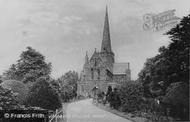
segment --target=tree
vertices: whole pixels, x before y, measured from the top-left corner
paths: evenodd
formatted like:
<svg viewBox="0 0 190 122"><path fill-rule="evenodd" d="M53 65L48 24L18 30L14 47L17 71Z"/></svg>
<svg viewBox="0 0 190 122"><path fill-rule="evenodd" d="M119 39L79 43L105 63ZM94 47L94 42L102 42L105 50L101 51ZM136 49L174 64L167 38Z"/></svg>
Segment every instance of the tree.
<svg viewBox="0 0 190 122"><path fill-rule="evenodd" d="M149 91L150 86L149 85L152 80L151 79L151 72L154 66L154 63L152 58L149 59L148 58L144 65L144 67L139 74L139 76L138 81L142 82L144 94L146 97L150 97L151 96L150 89Z"/></svg>
<svg viewBox="0 0 190 122"><path fill-rule="evenodd" d="M51 79L50 78L50 82L49 82L51 87L55 90L53 91L57 91L56 92L60 97L61 95L61 87L59 82L57 81L59 80Z"/></svg>
<svg viewBox="0 0 190 122"><path fill-rule="evenodd" d="M67 102L68 99L71 99L77 96L77 81L79 80L78 73L74 71L70 71L66 73L58 79L59 84L60 82L62 92L61 95L62 93L62 97L63 101L65 98Z"/></svg>
<svg viewBox="0 0 190 122"><path fill-rule="evenodd" d="M174 28L173 28L165 34L170 36L168 37L171 39L171 43L166 47L160 47L159 52L156 56L148 59L144 65L144 67L139 74L139 80L143 83L145 95L150 94L152 94L149 89L155 93L157 93L161 90L157 87L159 83L159 82L163 82L163 89L162 89L164 92L171 83L180 82L188 83L189 85L189 58L190 38L190 15L188 16L183 18L179 24ZM151 88L150 86L151 83Z"/></svg>
<svg viewBox="0 0 190 122"><path fill-rule="evenodd" d="M50 85L47 78L43 77L42 77L38 79L33 85L30 89L29 94L25 102L25 105L33 106L38 107L45 108L43 109L55 110L61 107L61 102L59 96L56 92Z"/></svg>
<svg viewBox="0 0 190 122"><path fill-rule="evenodd" d="M27 50L22 52L19 59L16 64L12 64L10 68L4 73L4 76L8 79L13 79L17 80L22 81L25 83L29 82L34 82L39 78L43 76L49 77L49 76L51 72L51 63L46 63L45 61L45 57L40 53L34 49L30 47L27 47Z"/></svg>
<svg viewBox="0 0 190 122"><path fill-rule="evenodd" d="M189 57L190 39L190 15L187 15L189 16L184 17L181 21L177 26L166 33L170 37L171 41L172 41L168 47L168 49L166 52L168 57L168 61L170 62L168 66L169 66L169 70L168 75L170 75L169 80L173 81L174 82L184 82L189 84Z"/></svg>
<svg viewBox="0 0 190 122"><path fill-rule="evenodd" d="M10 70L7 70L4 74L3 72L3 77L4 75L6 79L11 79L18 80L19 79L17 75L16 74L17 69L16 71L16 65L14 64L12 64L9 69Z"/></svg>
<svg viewBox="0 0 190 122"><path fill-rule="evenodd" d="M189 15L185 17L184 17L178 25L167 32L164 34L168 35L171 40L170 44L166 47L161 47L159 50L159 54L158 54L154 57L148 59L144 65L144 67L139 74L139 81L142 82L144 90L145 97L149 96L152 97L158 97L163 98L162 103L172 107L173 114L174 112L173 117L176 117L187 118L188 120L189 110L185 108L189 108L189 60L190 38L190 15Z"/></svg>

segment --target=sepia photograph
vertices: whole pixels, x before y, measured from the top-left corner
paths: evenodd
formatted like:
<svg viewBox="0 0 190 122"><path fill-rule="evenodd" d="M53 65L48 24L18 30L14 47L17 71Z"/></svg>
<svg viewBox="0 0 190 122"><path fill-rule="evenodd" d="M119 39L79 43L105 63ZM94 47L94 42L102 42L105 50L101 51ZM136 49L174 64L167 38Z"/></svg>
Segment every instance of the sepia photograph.
<svg viewBox="0 0 190 122"><path fill-rule="evenodd" d="M0 103L0 122L186 122L190 121L189 104L190 99L189 94L189 74L190 36L190 0L81 0L0 0Z"/></svg>

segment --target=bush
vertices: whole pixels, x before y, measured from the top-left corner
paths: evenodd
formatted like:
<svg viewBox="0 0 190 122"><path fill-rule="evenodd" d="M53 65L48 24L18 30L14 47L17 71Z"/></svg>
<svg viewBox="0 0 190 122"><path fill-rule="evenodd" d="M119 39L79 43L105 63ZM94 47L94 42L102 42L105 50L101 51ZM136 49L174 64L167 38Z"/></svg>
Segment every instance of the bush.
<svg viewBox="0 0 190 122"><path fill-rule="evenodd" d="M162 101L163 103L169 106L170 110L170 112L171 116L175 117L179 118L178 117L184 120L189 120L189 108L188 110L189 106L189 85L185 83L179 82L175 82L177 83L173 83L167 88L166 93L166 95L164 97Z"/></svg>
<svg viewBox="0 0 190 122"><path fill-rule="evenodd" d="M47 82L47 79L42 77L43 78L39 78L33 85L30 89L29 94L26 101L25 102L26 105L34 106L36 107L40 107L44 109L55 110L61 107L61 101L58 95L54 89L50 86L49 82Z"/></svg>
<svg viewBox="0 0 190 122"><path fill-rule="evenodd" d="M14 99L16 99L12 91L7 89L4 89L1 85L0 88L0 110L4 110L17 109L21 109L21 107L17 101Z"/></svg>
<svg viewBox="0 0 190 122"><path fill-rule="evenodd" d="M143 89L140 83L132 81L128 82L119 88L119 94L121 101L121 110L125 112L134 112L140 110L142 106L143 98L142 100L143 96Z"/></svg>
<svg viewBox="0 0 190 122"><path fill-rule="evenodd" d="M25 84L20 81L14 80L5 80L1 85L3 88L11 90L17 95L16 98L16 99L21 105L23 103L26 98L28 91L28 89L25 85Z"/></svg>

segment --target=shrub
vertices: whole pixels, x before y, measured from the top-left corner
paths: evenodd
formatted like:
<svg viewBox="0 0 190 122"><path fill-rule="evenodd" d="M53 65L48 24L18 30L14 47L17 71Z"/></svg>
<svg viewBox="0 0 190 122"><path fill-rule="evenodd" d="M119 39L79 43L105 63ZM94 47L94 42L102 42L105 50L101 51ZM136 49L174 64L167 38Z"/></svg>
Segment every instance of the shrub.
<svg viewBox="0 0 190 122"><path fill-rule="evenodd" d="M162 101L163 103L168 105L170 109L170 114L174 117L178 117L184 120L189 120L189 108L188 110L189 106L189 85L185 83L179 82L175 82L177 83L173 83L167 88L166 93L166 95L164 97Z"/></svg>
<svg viewBox="0 0 190 122"><path fill-rule="evenodd" d="M28 91L28 89L25 85L25 84L20 81L14 80L5 80L1 85L3 88L11 90L17 95L16 98L16 99L21 105L23 103L26 98Z"/></svg>
<svg viewBox="0 0 190 122"><path fill-rule="evenodd" d="M47 82L46 78L42 77L43 78L39 78L33 85L30 89L29 94L26 101L25 102L26 105L34 106L36 107L40 107L44 109L55 110L61 107L61 101L58 95L54 89L50 86L49 82Z"/></svg>
<svg viewBox="0 0 190 122"><path fill-rule="evenodd" d="M143 101L142 96L143 98L143 89L140 83L132 81L128 82L125 84L120 87L122 88L119 88L119 94L121 101L121 110L125 112L133 112L137 111L141 109L141 106Z"/></svg>
<svg viewBox="0 0 190 122"><path fill-rule="evenodd" d="M15 97L12 91L7 89L4 89L1 85L0 88L0 110L5 110L16 109L20 109L21 107L19 104L15 99Z"/></svg>

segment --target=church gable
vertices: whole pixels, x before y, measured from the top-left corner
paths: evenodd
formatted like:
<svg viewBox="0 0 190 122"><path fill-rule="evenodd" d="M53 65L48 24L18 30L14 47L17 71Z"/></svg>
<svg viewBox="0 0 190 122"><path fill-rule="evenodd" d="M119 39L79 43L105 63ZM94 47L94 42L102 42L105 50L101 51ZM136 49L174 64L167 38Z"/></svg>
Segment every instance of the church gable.
<svg viewBox="0 0 190 122"><path fill-rule="evenodd" d="M93 54L90 60L90 64L92 64L89 66L96 68L101 68L99 67L106 68L106 66L101 57L99 54L100 53L95 53L97 54Z"/></svg>
<svg viewBox="0 0 190 122"><path fill-rule="evenodd" d="M103 60L100 54L101 53L97 53L97 52L93 54L90 60L91 67L97 68L101 68L107 70L112 73L110 68L109 67Z"/></svg>
<svg viewBox="0 0 190 122"><path fill-rule="evenodd" d="M91 61L99 57L99 52L98 54L95 50L92 56L91 55L90 61Z"/></svg>

